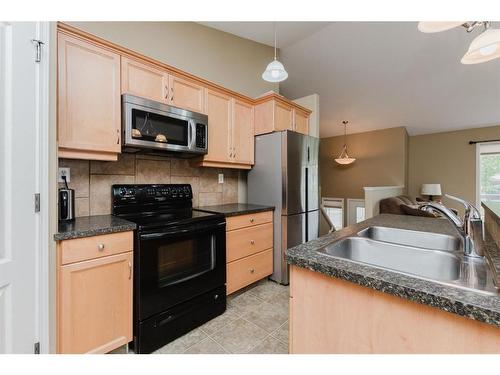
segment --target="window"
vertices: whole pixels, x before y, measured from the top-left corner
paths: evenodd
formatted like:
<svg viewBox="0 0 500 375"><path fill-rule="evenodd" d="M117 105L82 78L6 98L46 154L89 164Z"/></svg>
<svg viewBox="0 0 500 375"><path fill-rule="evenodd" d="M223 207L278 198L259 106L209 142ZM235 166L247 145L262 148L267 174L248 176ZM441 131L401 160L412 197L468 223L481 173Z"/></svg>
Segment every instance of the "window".
<svg viewBox="0 0 500 375"><path fill-rule="evenodd" d="M480 158L480 200L483 201L487 200L500 201L500 152L496 153L481 153Z"/></svg>
<svg viewBox="0 0 500 375"><path fill-rule="evenodd" d="M343 228L344 206L344 199L340 198L332 198L322 197L322 206L324 207L326 215L327 215L334 226L336 231Z"/></svg>
<svg viewBox="0 0 500 375"><path fill-rule="evenodd" d="M476 151L477 155L476 164L477 171L476 178L476 202L482 215L484 215L483 209L481 206L481 201L495 201L500 202L500 142L494 142L490 143L482 143L476 145L477 149Z"/></svg>

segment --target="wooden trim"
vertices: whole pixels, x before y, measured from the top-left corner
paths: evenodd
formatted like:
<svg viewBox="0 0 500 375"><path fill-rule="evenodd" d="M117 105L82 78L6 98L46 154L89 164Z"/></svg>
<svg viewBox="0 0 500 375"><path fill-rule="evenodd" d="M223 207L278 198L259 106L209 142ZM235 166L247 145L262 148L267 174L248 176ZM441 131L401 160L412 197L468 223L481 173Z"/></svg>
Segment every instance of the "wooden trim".
<svg viewBox="0 0 500 375"><path fill-rule="evenodd" d="M270 100L275 100L281 102L282 104L290 106L294 108L298 109L308 115L309 115L313 112L307 108L302 106L283 96L274 92L265 95L257 98L253 100L254 105L260 104L266 102Z"/></svg>
<svg viewBox="0 0 500 375"><path fill-rule="evenodd" d="M189 80L193 80L213 89L221 91L231 96L252 104L254 103L254 99L251 98L231 90L207 80L186 72L167 64L158 61L134 51L116 44L74 27L62 22L58 22L57 25L58 31L84 40L88 42L94 43L129 58L138 59L143 62L151 64L161 69L165 69L170 73Z"/></svg>
<svg viewBox="0 0 500 375"><path fill-rule="evenodd" d="M221 162L210 161L206 161L200 160L202 161L193 161L193 166L204 167L224 168L241 169L248 169L248 170L252 168L252 165L239 163Z"/></svg>
<svg viewBox="0 0 500 375"><path fill-rule="evenodd" d="M77 159L95 160L104 161L117 161L119 152L102 152L86 150L84 151L60 148L58 150L58 158Z"/></svg>

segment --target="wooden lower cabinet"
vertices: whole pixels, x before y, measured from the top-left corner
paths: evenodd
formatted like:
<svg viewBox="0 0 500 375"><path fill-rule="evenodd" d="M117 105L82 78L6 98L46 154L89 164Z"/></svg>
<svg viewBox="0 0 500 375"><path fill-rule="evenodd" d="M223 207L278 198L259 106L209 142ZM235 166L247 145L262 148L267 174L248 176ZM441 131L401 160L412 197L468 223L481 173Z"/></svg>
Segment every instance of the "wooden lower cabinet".
<svg viewBox="0 0 500 375"><path fill-rule="evenodd" d="M132 240L122 247L123 252L117 254L97 257L91 259L78 261L67 264L62 264L62 254L65 250L64 243L74 241L89 242L88 252L93 255L96 238L105 236L98 236L81 239L62 241L58 246L57 315L57 353L106 353L132 341L133 264ZM131 232L119 233L125 239L131 238ZM102 252L107 251L105 246ZM98 244L106 243L103 241Z"/></svg>
<svg viewBox="0 0 500 375"><path fill-rule="evenodd" d="M411 301L295 266L290 266L290 331L289 350L291 354L324 354L328 353L343 354L415 354L500 353L500 328L495 326L470 319L422 304Z"/></svg>
<svg viewBox="0 0 500 375"><path fill-rule="evenodd" d="M273 270L273 215L272 211L258 213L231 217L226 219L226 250L227 294L230 294L242 288L266 277L272 274Z"/></svg>

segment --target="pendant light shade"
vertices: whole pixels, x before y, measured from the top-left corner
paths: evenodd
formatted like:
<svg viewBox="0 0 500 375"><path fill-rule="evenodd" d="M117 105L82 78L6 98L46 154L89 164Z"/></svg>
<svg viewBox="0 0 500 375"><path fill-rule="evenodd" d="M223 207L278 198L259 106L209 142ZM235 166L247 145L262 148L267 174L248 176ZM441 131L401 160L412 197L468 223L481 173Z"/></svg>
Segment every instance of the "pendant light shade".
<svg viewBox="0 0 500 375"><path fill-rule="evenodd" d="M272 82L280 82L285 80L288 78L288 74L285 69L282 63L277 60L277 56L276 49L277 51L276 40L276 26L274 23L274 60L268 64L265 71L263 72L262 77L265 81Z"/></svg>
<svg viewBox="0 0 500 375"><path fill-rule="evenodd" d="M272 62L268 64L266 70L263 72L262 77L265 81L272 82L280 82L285 80L288 76L288 74L285 69L282 63L275 59Z"/></svg>
<svg viewBox="0 0 500 375"><path fill-rule="evenodd" d="M418 23L418 30L425 33L434 33L449 30L453 28L457 27L465 23L464 21L452 21L448 22L446 21L432 22L428 22L422 21Z"/></svg>
<svg viewBox="0 0 500 375"><path fill-rule="evenodd" d="M466 54L462 57L461 62L464 64L473 64L485 62L495 59L500 57L500 29L493 29L489 28L482 33L478 36L472 41L468 50Z"/></svg>
<svg viewBox="0 0 500 375"><path fill-rule="evenodd" d="M338 158L334 159L336 163L340 164L341 165L345 165L352 164L356 159L349 156L347 151L346 134L346 129L348 122L349 121L343 121L344 129L344 144L341 152Z"/></svg>

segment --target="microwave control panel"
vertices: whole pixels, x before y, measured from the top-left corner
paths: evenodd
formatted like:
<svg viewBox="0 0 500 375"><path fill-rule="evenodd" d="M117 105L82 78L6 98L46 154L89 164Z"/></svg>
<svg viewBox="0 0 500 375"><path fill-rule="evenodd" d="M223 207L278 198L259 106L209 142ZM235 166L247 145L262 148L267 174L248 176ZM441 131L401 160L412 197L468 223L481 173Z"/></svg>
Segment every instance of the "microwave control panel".
<svg viewBox="0 0 500 375"><path fill-rule="evenodd" d="M207 147L207 129L206 125L197 123L196 126L196 146L197 148L206 149Z"/></svg>

